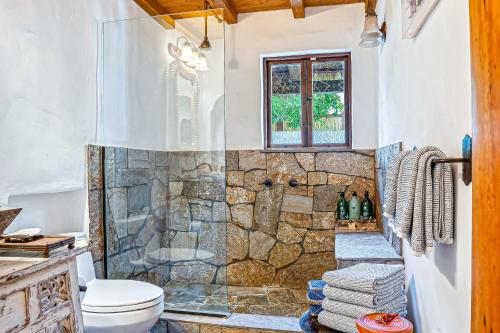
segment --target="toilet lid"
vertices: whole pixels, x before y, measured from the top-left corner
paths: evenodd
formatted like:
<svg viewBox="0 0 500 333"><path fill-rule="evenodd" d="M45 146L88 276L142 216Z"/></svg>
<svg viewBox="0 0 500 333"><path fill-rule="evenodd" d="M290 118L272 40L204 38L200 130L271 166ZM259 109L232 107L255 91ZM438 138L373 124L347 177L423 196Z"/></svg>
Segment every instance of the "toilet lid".
<svg viewBox="0 0 500 333"><path fill-rule="evenodd" d="M82 303L82 310L89 312L121 312L138 310L153 306L164 301L164 293L162 289L154 285L140 281L126 280L101 280L97 279L87 286L88 288Z"/></svg>

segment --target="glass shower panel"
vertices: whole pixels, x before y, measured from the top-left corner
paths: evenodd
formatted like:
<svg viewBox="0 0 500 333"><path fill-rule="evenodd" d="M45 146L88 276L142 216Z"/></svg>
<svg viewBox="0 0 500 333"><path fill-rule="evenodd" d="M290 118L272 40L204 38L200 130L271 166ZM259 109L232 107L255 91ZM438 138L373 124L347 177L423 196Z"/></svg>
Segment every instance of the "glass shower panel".
<svg viewBox="0 0 500 333"><path fill-rule="evenodd" d="M153 283L165 289L165 310L174 311L219 314L227 314L226 240L224 81L224 23L210 11L208 19L208 33L211 49L199 49L204 36L204 12L188 15L172 15L175 20L175 28L168 26L162 17L137 19L105 23L103 29L103 79L102 108L99 127L99 140L105 147L105 209L107 274L109 278L137 279Z"/></svg>

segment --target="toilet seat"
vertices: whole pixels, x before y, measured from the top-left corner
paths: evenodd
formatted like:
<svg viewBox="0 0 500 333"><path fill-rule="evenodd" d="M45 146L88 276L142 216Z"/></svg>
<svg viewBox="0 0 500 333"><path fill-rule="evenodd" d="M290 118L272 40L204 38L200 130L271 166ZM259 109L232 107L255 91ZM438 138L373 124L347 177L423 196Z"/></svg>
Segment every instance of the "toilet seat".
<svg viewBox="0 0 500 333"><path fill-rule="evenodd" d="M155 306L164 301L164 294L163 289L145 282L129 280L94 280L87 285L88 290L82 303L82 311L96 313L115 313L137 311Z"/></svg>

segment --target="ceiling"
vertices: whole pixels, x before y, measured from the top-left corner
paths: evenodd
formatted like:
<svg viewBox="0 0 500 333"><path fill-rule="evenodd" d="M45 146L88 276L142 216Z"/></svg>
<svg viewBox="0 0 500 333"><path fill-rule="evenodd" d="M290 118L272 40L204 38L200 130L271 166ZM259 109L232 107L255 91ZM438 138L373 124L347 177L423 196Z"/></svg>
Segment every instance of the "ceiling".
<svg viewBox="0 0 500 333"><path fill-rule="evenodd" d="M238 22L238 14L243 13L289 9L293 13L293 17L297 19L305 17L305 7L311 7L349 4L372 1L370 0L209 0L210 5L214 8L218 8L224 11L224 20L229 24L234 24ZM199 12L190 14L166 16L162 18L164 22L171 26L175 26L175 20L187 17L202 16L204 7L204 0L133 0L137 3L149 14L153 16L177 14L175 13Z"/></svg>

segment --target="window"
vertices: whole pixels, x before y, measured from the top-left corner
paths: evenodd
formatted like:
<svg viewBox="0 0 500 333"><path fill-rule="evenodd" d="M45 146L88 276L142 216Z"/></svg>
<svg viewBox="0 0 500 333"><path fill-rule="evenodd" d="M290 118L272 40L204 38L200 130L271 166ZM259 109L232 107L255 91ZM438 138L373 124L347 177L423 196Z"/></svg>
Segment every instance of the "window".
<svg viewBox="0 0 500 333"><path fill-rule="evenodd" d="M265 91L264 95L265 143L265 148L292 148L351 147L351 128L350 105L351 101L350 52L339 54L324 54L289 57L269 58L264 58L264 83Z"/></svg>

